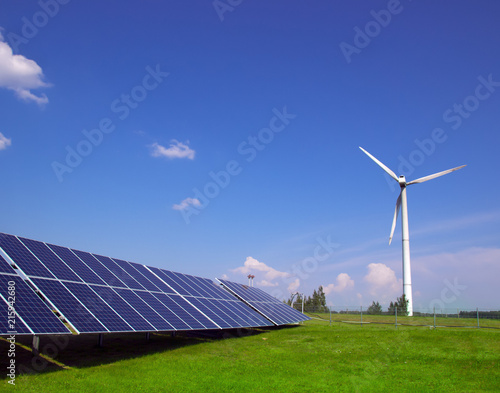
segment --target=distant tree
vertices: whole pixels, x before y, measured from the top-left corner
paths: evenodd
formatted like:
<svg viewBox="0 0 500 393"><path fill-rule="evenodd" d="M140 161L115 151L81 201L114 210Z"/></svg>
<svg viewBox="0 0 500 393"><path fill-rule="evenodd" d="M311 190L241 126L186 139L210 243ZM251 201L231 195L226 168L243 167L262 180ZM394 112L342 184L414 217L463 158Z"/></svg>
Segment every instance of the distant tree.
<svg viewBox="0 0 500 393"><path fill-rule="evenodd" d="M382 307L379 303L377 300L377 302L373 301L371 305L368 308L367 313L370 314L374 315L377 314L382 314Z"/></svg>
<svg viewBox="0 0 500 393"><path fill-rule="evenodd" d="M312 296L308 296L304 298L304 307L309 311L323 312L326 311L326 297L322 285L316 290L314 290Z"/></svg>
<svg viewBox="0 0 500 393"><path fill-rule="evenodd" d="M398 297L396 302L395 303L391 302L389 306L388 311L391 315L395 313L395 308L397 308L398 315L408 315L408 302L409 302L405 295L404 294L400 297Z"/></svg>
<svg viewBox="0 0 500 393"><path fill-rule="evenodd" d="M317 294L318 294L319 302L320 306L322 309L322 311L325 311L326 307L326 295L323 290L323 286L319 286Z"/></svg>

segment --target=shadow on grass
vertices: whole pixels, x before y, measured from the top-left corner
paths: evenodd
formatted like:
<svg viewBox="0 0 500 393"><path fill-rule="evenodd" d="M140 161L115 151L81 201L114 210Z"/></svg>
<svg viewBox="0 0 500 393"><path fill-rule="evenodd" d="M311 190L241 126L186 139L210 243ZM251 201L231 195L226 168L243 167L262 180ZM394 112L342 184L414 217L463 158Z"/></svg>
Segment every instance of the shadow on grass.
<svg viewBox="0 0 500 393"><path fill-rule="evenodd" d="M272 327L248 329L230 329L226 330L178 332L173 336L170 332L162 333L151 333L148 341L145 333L114 333L104 334L102 348L98 344L98 334L87 334L67 336L40 336L40 355L34 356L31 351L32 336L16 336L16 342L15 357L8 357L10 344L3 336L0 340L0 368L6 371L11 359L15 359L16 375L29 374L47 373L74 368L82 368L108 364L123 360L151 355L212 341L262 334L273 330L294 327L294 324L281 327ZM5 372L1 374L0 381L8 378Z"/></svg>

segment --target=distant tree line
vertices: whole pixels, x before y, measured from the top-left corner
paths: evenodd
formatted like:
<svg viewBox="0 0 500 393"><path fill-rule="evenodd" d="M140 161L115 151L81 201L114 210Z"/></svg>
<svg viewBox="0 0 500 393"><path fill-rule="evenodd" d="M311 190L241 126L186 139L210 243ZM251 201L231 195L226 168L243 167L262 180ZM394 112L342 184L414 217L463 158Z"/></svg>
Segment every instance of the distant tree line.
<svg viewBox="0 0 500 393"><path fill-rule="evenodd" d="M387 314L393 315L397 311L398 315L408 315L408 300L404 294L400 298L399 296L395 302L391 301L389 306L387 310ZM375 315L379 314L383 314L382 306L377 302L373 301L371 305L367 308L367 314Z"/></svg>
<svg viewBox="0 0 500 393"><path fill-rule="evenodd" d="M321 312L327 312L328 310L326 303L326 295L321 285L317 290L314 290L312 296L304 297L304 310L310 311ZM302 294L292 294L286 302L289 305L302 312L302 303L303 301Z"/></svg>
<svg viewBox="0 0 500 393"><path fill-rule="evenodd" d="M462 318L477 318L478 314L480 319L500 319L500 311L478 311L480 312L474 311L460 311L459 313L459 317Z"/></svg>

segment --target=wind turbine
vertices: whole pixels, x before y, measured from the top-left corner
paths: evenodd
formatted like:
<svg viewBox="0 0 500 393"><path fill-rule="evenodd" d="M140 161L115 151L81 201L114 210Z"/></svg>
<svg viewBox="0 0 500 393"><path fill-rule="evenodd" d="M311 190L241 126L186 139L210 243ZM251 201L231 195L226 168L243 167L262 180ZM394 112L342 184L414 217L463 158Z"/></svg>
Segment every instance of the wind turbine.
<svg viewBox="0 0 500 393"><path fill-rule="evenodd" d="M406 187L410 185L424 182L447 174L460 169L467 165L464 165L423 177L417 179L409 182L406 181L405 176L401 175L399 179L393 171L361 147L359 148L374 161L400 185L401 191L397 200L389 241L390 246L394 232L399 211L401 208L402 232L402 253L403 275L403 293L408 301L408 315L412 317L413 313L412 291L411 284L410 252L409 243L409 238L408 215L407 206Z"/></svg>

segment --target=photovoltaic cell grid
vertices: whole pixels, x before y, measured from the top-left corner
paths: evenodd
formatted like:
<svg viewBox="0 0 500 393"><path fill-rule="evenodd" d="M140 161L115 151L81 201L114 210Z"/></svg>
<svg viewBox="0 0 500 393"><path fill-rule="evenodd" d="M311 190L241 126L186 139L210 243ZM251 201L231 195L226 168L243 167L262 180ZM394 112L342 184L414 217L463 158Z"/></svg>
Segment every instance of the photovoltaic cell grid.
<svg viewBox="0 0 500 393"><path fill-rule="evenodd" d="M41 300L21 277L16 274L1 274L0 276L0 294L3 302L7 307L2 306L2 310L8 310L8 304L14 307L16 315L13 326L8 322L12 321L8 318L8 313L3 314L2 320L0 324L0 334L12 334L13 330L17 331L16 334L33 334L34 331L38 334L63 334L70 333L69 330L45 303Z"/></svg>
<svg viewBox="0 0 500 393"><path fill-rule="evenodd" d="M48 299L62 317L79 333L96 333L111 332L196 330L270 326L274 323L208 279L173 272L32 240L0 233L0 247L8 257L31 281L44 298ZM0 261L0 273L16 273L2 257ZM35 328L30 329L38 334L45 332L42 326L34 324ZM27 290L45 305L26 283Z"/></svg>
<svg viewBox="0 0 500 393"><path fill-rule="evenodd" d="M281 325L299 322L309 320L310 318L268 294L258 288L253 287L225 280L217 279L220 283L232 293L277 325Z"/></svg>
<svg viewBox="0 0 500 393"><path fill-rule="evenodd" d="M225 290L215 284L210 280L194 276L169 271L157 268L150 268L158 277L162 278L165 282L179 293L183 295L186 299L216 323L221 328L237 328L257 326L270 326L273 324L261 315L245 305L232 295Z"/></svg>

